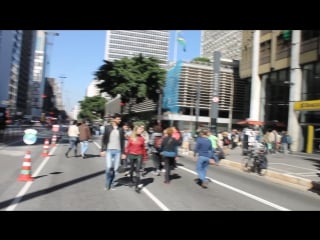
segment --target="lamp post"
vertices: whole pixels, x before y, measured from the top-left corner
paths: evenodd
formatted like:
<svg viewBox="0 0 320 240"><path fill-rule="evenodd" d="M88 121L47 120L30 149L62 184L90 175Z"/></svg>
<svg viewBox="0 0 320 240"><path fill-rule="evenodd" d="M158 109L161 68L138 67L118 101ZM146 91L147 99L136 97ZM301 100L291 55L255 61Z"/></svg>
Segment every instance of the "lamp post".
<svg viewBox="0 0 320 240"><path fill-rule="evenodd" d="M157 122L159 126L161 125L162 113L162 91L159 89L158 88L156 92L159 94L158 102L157 117Z"/></svg>
<svg viewBox="0 0 320 240"><path fill-rule="evenodd" d="M64 108L64 104L63 101L64 103L63 98L63 89L64 79L68 78L65 76L59 76L60 80L60 91L61 95L60 93L61 99L61 106L63 110Z"/></svg>
<svg viewBox="0 0 320 240"><path fill-rule="evenodd" d="M197 132L199 125L198 127L199 123L199 118L200 108L199 110L200 106L199 107L200 103L200 82L198 79L197 83L196 98L196 110L195 108L196 114L195 128L195 132Z"/></svg>

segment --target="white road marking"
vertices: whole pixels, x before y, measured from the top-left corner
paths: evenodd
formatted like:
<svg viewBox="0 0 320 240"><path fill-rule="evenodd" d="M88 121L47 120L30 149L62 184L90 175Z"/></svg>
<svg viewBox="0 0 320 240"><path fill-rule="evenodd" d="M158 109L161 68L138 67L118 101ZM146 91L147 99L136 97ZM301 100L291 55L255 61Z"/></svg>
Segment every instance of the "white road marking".
<svg viewBox="0 0 320 240"><path fill-rule="evenodd" d="M144 187L140 190L142 191L157 205L164 211L169 211L171 210L167 207L154 195L145 187ZM93 142L100 150L101 146L98 143L94 142Z"/></svg>
<svg viewBox="0 0 320 240"><path fill-rule="evenodd" d="M167 207L156 197L147 189L146 188L145 186L143 189L142 187L142 191L145 193L146 193L147 196L149 196L149 198L155 202L163 211L169 211L171 210Z"/></svg>
<svg viewBox="0 0 320 240"><path fill-rule="evenodd" d="M22 188L18 193L14 199L10 204L5 210L6 211L13 211L17 206L18 205L22 198L31 186L33 182L26 182L24 186ZM50 157L51 156L49 156L45 158L38 167L32 177L36 177L43 168L48 161ZM53 147L49 153L49 155L51 155L55 152L56 148L57 147Z"/></svg>
<svg viewBox="0 0 320 240"><path fill-rule="evenodd" d="M223 187L227 188L240 194L244 195L248 197L264 204L272 207L279 210L284 211L290 211L290 210L281 206L268 201L254 195L239 189L231 186L227 184L221 182L208 177L209 180ZM179 166L178 168L186 171L192 174L197 175L198 175L196 172L191 170L184 167Z"/></svg>

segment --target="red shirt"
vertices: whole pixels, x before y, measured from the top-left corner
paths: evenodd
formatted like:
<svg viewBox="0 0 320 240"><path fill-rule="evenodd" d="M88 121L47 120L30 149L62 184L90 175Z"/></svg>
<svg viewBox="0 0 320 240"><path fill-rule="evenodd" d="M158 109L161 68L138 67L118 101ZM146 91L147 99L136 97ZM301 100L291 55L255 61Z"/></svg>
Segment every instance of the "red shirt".
<svg viewBox="0 0 320 240"><path fill-rule="evenodd" d="M137 155L141 155L143 156L143 160L146 160L147 158L147 156L145 146L145 141L143 137L142 136L138 136L135 142L131 137L128 138L128 142L125 148L125 153L126 155L130 154Z"/></svg>

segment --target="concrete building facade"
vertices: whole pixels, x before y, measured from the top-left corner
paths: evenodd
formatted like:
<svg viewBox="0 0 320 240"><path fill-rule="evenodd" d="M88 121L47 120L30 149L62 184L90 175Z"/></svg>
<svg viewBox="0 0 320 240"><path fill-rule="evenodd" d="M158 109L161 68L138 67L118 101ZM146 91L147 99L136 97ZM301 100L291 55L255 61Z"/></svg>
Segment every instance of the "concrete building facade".
<svg viewBox="0 0 320 240"><path fill-rule="evenodd" d="M308 141L312 141L312 152L320 152L320 63L319 59L320 51L320 30L261 30L259 40L259 57L258 72L261 85L261 90L260 99L252 99L252 101L258 101L260 105L260 119L266 122L270 121L283 123L285 127L293 137L292 151L307 151ZM243 31L242 55L240 65L240 78L244 81L251 81L252 68L253 42L253 31ZM309 126L314 130L308 131Z"/></svg>
<svg viewBox="0 0 320 240"><path fill-rule="evenodd" d="M220 51L222 58L228 59L239 60L241 59L241 50L242 34L242 30L201 30L201 56L209 59L213 62L213 51Z"/></svg>
<svg viewBox="0 0 320 240"><path fill-rule="evenodd" d="M180 129L195 129L196 124L208 126L210 122L210 110L212 101L213 85L213 64L200 62L178 62L173 68L169 70L164 90L163 103L163 108L166 110L163 115L163 119L169 121L177 121ZM239 62L233 60L221 59L220 76L219 107L219 115L217 120L218 126L218 131L229 130L236 121L243 118L246 115L244 98L246 90L246 84L239 79L239 74L238 70Z"/></svg>

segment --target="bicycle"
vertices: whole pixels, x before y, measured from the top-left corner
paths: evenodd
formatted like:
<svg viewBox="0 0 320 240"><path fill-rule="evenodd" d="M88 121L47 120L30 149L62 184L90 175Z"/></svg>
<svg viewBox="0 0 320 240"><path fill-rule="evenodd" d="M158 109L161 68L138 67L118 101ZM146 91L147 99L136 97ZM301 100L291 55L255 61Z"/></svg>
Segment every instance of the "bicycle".
<svg viewBox="0 0 320 240"><path fill-rule="evenodd" d="M265 175L267 170L268 161L266 157L266 152L267 154L266 147L262 144L258 144L260 145L256 148L252 146L249 146L247 156L243 157L241 161L241 166L243 171L248 172L255 172L259 174L260 175Z"/></svg>

